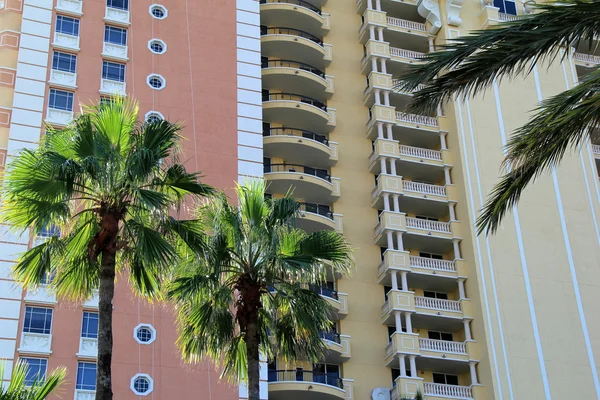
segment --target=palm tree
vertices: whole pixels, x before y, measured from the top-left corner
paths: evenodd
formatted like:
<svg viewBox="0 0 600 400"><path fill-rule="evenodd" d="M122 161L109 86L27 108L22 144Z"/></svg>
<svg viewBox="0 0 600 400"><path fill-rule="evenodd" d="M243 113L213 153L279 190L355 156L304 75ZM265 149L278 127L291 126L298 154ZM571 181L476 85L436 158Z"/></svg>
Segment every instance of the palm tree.
<svg viewBox="0 0 600 400"><path fill-rule="evenodd" d="M324 355L325 347L319 333L330 328L332 311L325 299L309 289L308 285L324 282L328 267L337 273L348 273L351 263L351 248L342 235L331 231L321 231L308 234L292 225L300 205L289 195L278 199L265 199L265 183L256 181L236 188L239 206L230 205L224 195L199 208L199 220L207 233L204 239L205 246L201 253L187 265L182 264L167 295L176 301L178 312L179 333L178 344L185 360L194 361L207 357L223 365L223 375L235 381L240 379L248 382L249 400L259 400L259 357L261 353L270 359L317 361Z"/></svg>
<svg viewBox="0 0 600 400"><path fill-rule="evenodd" d="M534 65L543 62L548 64L568 55L572 48L587 42L591 48L600 32L600 0L566 0L559 2L550 2L534 5L534 14L520 16L514 21L504 23L493 29L478 31L442 46L441 50L426 55L424 64L413 66L407 75L400 77L399 89L412 91L420 84L427 85L416 93L410 108L417 112L433 112L438 106L456 97L471 96L488 88L496 81L517 75L526 75L532 72ZM587 76L576 86L543 101L527 124L518 129L508 143L504 166L507 172L493 190L477 222L478 233L494 233L508 210L516 204L526 186L542 174L560 163L566 151L578 147L588 141L590 128L600 123L600 70L596 69Z"/></svg>
<svg viewBox="0 0 600 400"><path fill-rule="evenodd" d="M4 180L2 219L22 232L31 227L34 237L47 227L58 226L62 233L30 249L20 257L12 272L16 280L26 287L37 286L50 272L54 277L50 287L61 297L83 299L91 296L93 290L99 288L99 321L96 400L112 400L111 369L113 337L112 330L112 303L117 272L127 275L132 286L140 295L151 296L157 292L163 275L176 260L181 249L198 247L198 232L190 222L173 218L188 196L197 198L214 193L212 188L199 182L198 173L188 173L182 164L177 163L176 152L179 143L181 126L163 120L141 124L137 121L138 107L136 102L118 99L108 104L86 107L83 114L64 130L49 130L36 150L23 150L9 165ZM169 158L173 161L162 163Z"/></svg>
<svg viewBox="0 0 600 400"><path fill-rule="evenodd" d="M46 377L34 377L32 382L28 380L28 368L27 363L20 361L16 365L12 373L11 379L8 386L0 385L0 400L44 400L57 388L61 385L66 375L66 369L60 368L53 371ZM4 376L4 370L6 366L4 362L0 362L0 376Z"/></svg>
<svg viewBox="0 0 600 400"><path fill-rule="evenodd" d="M421 392L419 391L418 390L415 396L416 397L402 396L397 400L424 400L424 398Z"/></svg>

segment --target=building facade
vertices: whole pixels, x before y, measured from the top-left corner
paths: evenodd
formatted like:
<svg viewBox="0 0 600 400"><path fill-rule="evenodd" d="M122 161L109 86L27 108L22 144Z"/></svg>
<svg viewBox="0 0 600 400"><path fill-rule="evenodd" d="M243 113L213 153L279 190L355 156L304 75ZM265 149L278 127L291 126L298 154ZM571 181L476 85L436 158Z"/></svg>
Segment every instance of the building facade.
<svg viewBox="0 0 600 400"><path fill-rule="evenodd" d="M188 168L202 171L207 182L226 189L247 178L265 178L270 197L283 196L290 188L302 204L298 226L309 231L325 229L341 231L355 248L356 270L348 277L330 275L326 286L313 288L336 308L335 329L321 334L329 349L321 363L287 365L279 360L264 360L260 397L276 400L394 400L420 392L428 399L505 399L600 398L596 358L600 356L600 324L597 317L600 245L600 191L596 166L600 147L592 144L568 156L560 168L541 178L526 193L494 237L477 236L473 228L478 212L499 176L504 144L513 130L522 125L541 100L577 84L580 77L600 64L600 56L582 46L550 66L536 66L529 77L495 83L485 95L450 103L433 116L406 113L412 95L394 90L394 80L425 54L446 41L528 12L523 4L509 1L415 0L162 0L160 4L147 0L0 0L0 152L5 162L20 149L35 146L46 125L64 126L78 113L78 105L120 93L139 99L144 117L184 121ZM5 233L0 239L0 358L26 360L34 371L65 364L71 372L62 398L89 399L93 394L95 314L93 298L82 305L58 303L42 289L24 293L12 284L9 271L15 255L39 238L18 238ZM115 303L114 389L117 400L149 395L160 400L180 396L208 399L245 398L246 390L226 386L211 365L182 365L174 346L175 330L171 313L164 306L141 304L120 282Z"/></svg>

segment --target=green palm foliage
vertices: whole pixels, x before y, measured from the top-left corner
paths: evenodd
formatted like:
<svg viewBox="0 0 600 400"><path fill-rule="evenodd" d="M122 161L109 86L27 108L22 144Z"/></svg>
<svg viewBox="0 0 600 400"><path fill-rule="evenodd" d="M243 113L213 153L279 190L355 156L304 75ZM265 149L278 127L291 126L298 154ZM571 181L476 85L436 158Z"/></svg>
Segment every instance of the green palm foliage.
<svg viewBox="0 0 600 400"><path fill-rule="evenodd" d="M247 380L250 400L259 400L259 353L271 359L318 361L326 350L319 333L329 329L333 310L323 298L309 289L307 285L325 282L328 267L338 273L348 273L351 263L351 248L342 235L331 231L321 231L308 234L292 225L300 205L289 195L279 199L264 199L265 184L257 181L236 188L239 206L230 205L224 195L199 208L199 220L206 234L203 240L205 244L197 259L191 259L188 265L181 265L169 291L169 297L175 300L178 311L179 333L178 344L186 361L195 361L206 357L221 363L224 368L223 375L234 380Z"/></svg>
<svg viewBox="0 0 600 400"><path fill-rule="evenodd" d="M424 400L424 398L421 392L417 391L417 392L415 396L416 397L402 396L397 400Z"/></svg>
<svg viewBox="0 0 600 400"><path fill-rule="evenodd" d="M36 286L49 274L54 276L51 287L59 296L80 299L91 297L93 289L99 289L99 324L96 399L112 400L111 377L112 343L112 305L116 274L120 273L127 277L136 291L145 296L157 294L163 276L183 250L198 247L198 232L191 222L173 218L187 197L199 198L214 193L212 188L199 182L199 174L186 172L185 167L177 162L176 151L181 139L181 126L164 121L139 124L137 103L118 99L109 104L88 107L80 117L65 129L51 130L44 136L38 149L22 151L9 165L4 184L2 218L15 229L24 231L31 226L34 237L47 227L58 226L62 233L32 248L20 257L12 272L16 280L26 287Z"/></svg>
<svg viewBox="0 0 600 400"><path fill-rule="evenodd" d="M574 47L589 44L590 49L598 44L594 40L600 33L600 0L568 0L536 4L534 14L520 16L515 20L459 38L444 46L440 50L426 55L424 64L414 66L401 80L399 88L412 91L420 84L427 85L415 94L411 108L417 112L433 112L438 106L454 98L472 96L490 87L495 81L531 73L535 64L546 65L563 60ZM578 85L543 101L527 124L516 130L507 144L507 155L504 162L506 173L492 191L477 222L478 232L494 233L508 210L516 205L524 189L538 177L559 164L567 151L579 149L590 138L590 129L600 123L600 71L596 69L585 77Z"/></svg>
<svg viewBox="0 0 600 400"><path fill-rule="evenodd" d="M46 377L36 377L33 382L27 382L27 363L23 362L18 362L13 370L10 382L6 387L0 384L0 400L43 400L59 387L64 380L66 373L66 369L60 368L53 371ZM4 370L6 366L4 362L0 362L0 376L4 376Z"/></svg>

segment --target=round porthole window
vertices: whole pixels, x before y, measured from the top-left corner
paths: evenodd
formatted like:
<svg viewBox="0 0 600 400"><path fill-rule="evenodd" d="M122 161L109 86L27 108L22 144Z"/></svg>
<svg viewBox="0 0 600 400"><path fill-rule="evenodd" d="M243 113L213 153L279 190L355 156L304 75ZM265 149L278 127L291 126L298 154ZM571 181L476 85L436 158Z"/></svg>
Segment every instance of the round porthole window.
<svg viewBox="0 0 600 400"><path fill-rule="evenodd" d="M143 344L150 344L156 340L156 330L152 326L148 324L140 324L134 328L134 338L138 343Z"/></svg>
<svg viewBox="0 0 600 400"><path fill-rule="evenodd" d="M159 39L153 39L148 42L148 47L150 51L156 54L163 54L166 52L167 48L166 43L163 41Z"/></svg>
<svg viewBox="0 0 600 400"><path fill-rule="evenodd" d="M153 18L158 19L164 19L167 17L168 13L167 9L163 6L161 5L155 4L150 6L149 11Z"/></svg>
<svg viewBox="0 0 600 400"><path fill-rule="evenodd" d="M160 75L154 74L153 75L149 75L147 78L147 82L149 86L153 89L157 90L161 90L166 86L166 82L164 78Z"/></svg>
<svg viewBox="0 0 600 400"><path fill-rule="evenodd" d="M164 116L160 113L156 111L151 111L145 114L145 121L149 123L154 123L159 121L164 120Z"/></svg>
<svg viewBox="0 0 600 400"><path fill-rule="evenodd" d="M149 394L153 391L153 380L149 375L145 374L136 374L131 380L130 389L137 395L141 396L145 396Z"/></svg>

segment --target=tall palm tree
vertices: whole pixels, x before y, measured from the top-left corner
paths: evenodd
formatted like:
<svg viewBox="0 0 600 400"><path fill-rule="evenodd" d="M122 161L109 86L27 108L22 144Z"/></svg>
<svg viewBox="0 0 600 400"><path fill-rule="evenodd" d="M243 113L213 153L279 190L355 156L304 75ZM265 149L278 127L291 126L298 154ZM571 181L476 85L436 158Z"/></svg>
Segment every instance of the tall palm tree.
<svg viewBox="0 0 600 400"><path fill-rule="evenodd" d="M60 368L53 371L47 376L43 377L34 377L33 382L28 381L28 368L27 363L20 361L16 365L12 373L11 379L8 386L0 385L0 400L43 400L62 384L66 375L66 369ZM4 376L4 370L6 366L5 362L0 362L0 376Z"/></svg>
<svg viewBox="0 0 600 400"><path fill-rule="evenodd" d="M413 66L407 74L401 77L399 88L412 91L420 84L427 85L415 94L411 108L417 112L433 112L438 106L456 97L471 96L488 88L497 80L531 73L535 64L542 63L548 64L561 59L581 43L589 43L590 49L600 33L600 0L565 0L534 5L534 14L520 16L514 21L504 23L497 27L475 32L468 36L461 37L443 46L441 50L426 55L424 64ZM567 150L579 147L589 139L591 128L600 122L600 70L595 69L576 86L543 101L527 124L518 129L508 143L504 166L507 172L493 190L477 222L478 232L494 233L508 210L517 203L525 187L543 173L559 164Z"/></svg>
<svg viewBox="0 0 600 400"><path fill-rule="evenodd" d="M326 301L308 288L308 284L317 284L326 280L327 267L338 273L348 273L351 265L351 248L342 235L331 231L321 231L308 234L293 225L300 205L289 195L279 199L264 199L265 184L256 181L236 188L239 206L230 205L224 195L199 208L199 219L206 233L203 251L187 265L182 264L170 288L169 297L175 300L178 310L179 333L178 344L186 361L193 361L206 357L222 363L224 376L237 380L248 381L249 400L259 400L259 356L261 352L270 359L318 361L323 355L326 348L319 334L330 327L332 310Z"/></svg>
<svg viewBox="0 0 600 400"><path fill-rule="evenodd" d="M30 249L20 257L13 271L16 280L26 287L38 285L50 273L55 275L50 287L61 297L80 299L88 298L94 289L99 289L99 322L96 395L97 400L112 400L111 369L113 339L112 328L112 307L116 273L126 274L135 290L142 295L151 296L157 292L164 273L176 260L180 249L198 247L198 232L190 222L173 218L188 196L196 198L212 194L213 188L199 182L198 173L188 173L182 164L177 163L176 152L179 143L181 126L163 120L149 123L138 123L138 107L136 102L118 99L109 104L86 107L79 118L65 129L48 131L36 150L23 150L9 165L4 180L2 219L16 230L24 231L31 226L34 237L47 227L58 226L61 233Z"/></svg>

